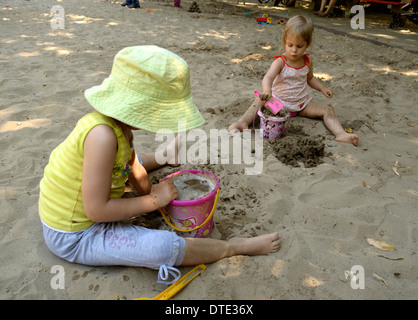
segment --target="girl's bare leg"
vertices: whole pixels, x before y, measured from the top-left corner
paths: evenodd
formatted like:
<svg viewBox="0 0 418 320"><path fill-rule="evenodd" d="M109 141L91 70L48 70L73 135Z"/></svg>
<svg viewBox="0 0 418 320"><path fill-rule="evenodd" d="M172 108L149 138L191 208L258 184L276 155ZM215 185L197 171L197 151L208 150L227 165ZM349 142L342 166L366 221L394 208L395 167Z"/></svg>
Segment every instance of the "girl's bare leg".
<svg viewBox="0 0 418 320"><path fill-rule="evenodd" d="M251 238L234 238L228 241L206 238L185 238L186 242L186 250L184 259L181 265L186 266L195 265L203 263L211 263L229 257L236 255L267 255L270 253L276 252L280 249L281 235L278 233L272 233Z"/></svg>
<svg viewBox="0 0 418 320"><path fill-rule="evenodd" d="M326 11L324 12L324 16L326 16L331 12L333 11L333 8L336 2L336 0L330 0L330 2L328 6Z"/></svg>
<svg viewBox="0 0 418 320"><path fill-rule="evenodd" d="M314 13L320 16L323 16L325 8L327 1L328 0L322 0L321 2L321 6L319 11L318 11Z"/></svg>
<svg viewBox="0 0 418 320"><path fill-rule="evenodd" d="M322 118L326 127L335 135L335 140L339 142L350 143L357 147L359 138L356 134L348 133L345 131L337 117L333 108L334 107L327 106L317 102L311 101L306 108L299 113L299 115L311 118Z"/></svg>
<svg viewBox="0 0 418 320"><path fill-rule="evenodd" d="M262 107L265 103L257 97L254 101L252 105L247 109L243 116L232 124L230 126L227 131L242 131L249 128L249 127L252 123L255 115L258 109Z"/></svg>

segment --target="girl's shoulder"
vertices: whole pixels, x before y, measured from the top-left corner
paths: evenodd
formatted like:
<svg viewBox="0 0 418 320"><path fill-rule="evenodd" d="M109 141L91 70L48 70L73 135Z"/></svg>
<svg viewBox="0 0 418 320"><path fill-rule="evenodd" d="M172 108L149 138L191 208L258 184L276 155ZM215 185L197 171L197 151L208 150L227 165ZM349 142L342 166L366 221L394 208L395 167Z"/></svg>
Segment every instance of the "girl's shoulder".
<svg viewBox="0 0 418 320"><path fill-rule="evenodd" d="M274 56L273 64L274 64L280 68L280 70L283 68L286 63L286 59L287 60L285 55L283 53L282 55L278 55Z"/></svg>
<svg viewBox="0 0 418 320"><path fill-rule="evenodd" d="M305 54L304 57L305 63L311 70L312 68L313 64L312 62L312 58L308 55L310 54Z"/></svg>
<svg viewBox="0 0 418 320"><path fill-rule="evenodd" d="M282 63L280 64L285 64L287 63L287 59L285 54L280 54L282 55L275 55L274 57L274 61L279 60L277 61ZM303 55L304 64L306 65L310 65L311 63L311 59L308 53Z"/></svg>
<svg viewBox="0 0 418 320"><path fill-rule="evenodd" d="M285 54L280 54L282 55L276 55L272 57L274 57L274 61L278 60L281 61L285 62L287 60Z"/></svg>

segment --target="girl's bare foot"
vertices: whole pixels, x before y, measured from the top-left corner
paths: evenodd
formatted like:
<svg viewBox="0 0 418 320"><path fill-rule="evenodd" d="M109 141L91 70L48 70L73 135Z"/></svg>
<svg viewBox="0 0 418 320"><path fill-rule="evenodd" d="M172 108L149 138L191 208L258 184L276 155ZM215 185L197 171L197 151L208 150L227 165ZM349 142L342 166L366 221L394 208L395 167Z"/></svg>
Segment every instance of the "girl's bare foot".
<svg viewBox="0 0 418 320"><path fill-rule="evenodd" d="M337 137L336 138L335 140L339 142L351 143L355 146L358 146L358 142L359 138L358 135L351 133L344 132L344 133Z"/></svg>
<svg viewBox="0 0 418 320"><path fill-rule="evenodd" d="M266 234L251 238L233 238L229 240L230 244L239 248L238 250L239 254L250 255L267 255L271 253L277 252L280 248L281 238L282 238L281 234L277 233Z"/></svg>
<svg viewBox="0 0 418 320"><path fill-rule="evenodd" d="M325 17L328 16L329 12L326 11L324 12L319 11L317 15L321 17Z"/></svg>

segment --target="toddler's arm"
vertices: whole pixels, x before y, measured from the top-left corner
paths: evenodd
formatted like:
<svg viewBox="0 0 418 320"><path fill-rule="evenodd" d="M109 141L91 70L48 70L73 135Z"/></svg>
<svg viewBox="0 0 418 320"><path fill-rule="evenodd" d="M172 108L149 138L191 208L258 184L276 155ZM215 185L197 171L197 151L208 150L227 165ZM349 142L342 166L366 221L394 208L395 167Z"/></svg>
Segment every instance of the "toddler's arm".
<svg viewBox="0 0 418 320"><path fill-rule="evenodd" d="M260 99L263 100L268 100L272 95L272 85L275 78L281 71L283 68L283 60L281 59L276 59L271 65L269 69L265 75L262 81L262 94L260 94Z"/></svg>
<svg viewBox="0 0 418 320"><path fill-rule="evenodd" d="M309 65L309 71L307 79L308 85L314 89L315 89L323 93L326 97L330 98L334 95L333 94L332 90L323 85L323 83L317 78L313 76L313 67L312 60L310 60Z"/></svg>

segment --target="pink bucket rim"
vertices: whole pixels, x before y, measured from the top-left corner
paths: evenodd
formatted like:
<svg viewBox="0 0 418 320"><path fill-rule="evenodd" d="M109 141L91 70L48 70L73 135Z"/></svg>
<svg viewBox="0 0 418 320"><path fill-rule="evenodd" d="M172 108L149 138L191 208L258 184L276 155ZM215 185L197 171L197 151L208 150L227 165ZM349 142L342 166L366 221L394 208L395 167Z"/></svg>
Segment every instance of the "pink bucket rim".
<svg viewBox="0 0 418 320"><path fill-rule="evenodd" d="M220 187L220 182L218 178L211 172L202 170L190 169L191 170L186 170L178 171L169 175L162 179L162 181L184 173L200 174L209 175L215 180L216 184L214 190L207 195L203 197L197 199L189 200L172 200L169 205L178 206L191 206L200 204L205 202L216 196L217 191Z"/></svg>
<svg viewBox="0 0 418 320"><path fill-rule="evenodd" d="M265 117L263 113L258 108L257 112L260 117L266 120L276 122L284 122L288 120L290 118L288 117L279 117L281 118L275 117Z"/></svg>

